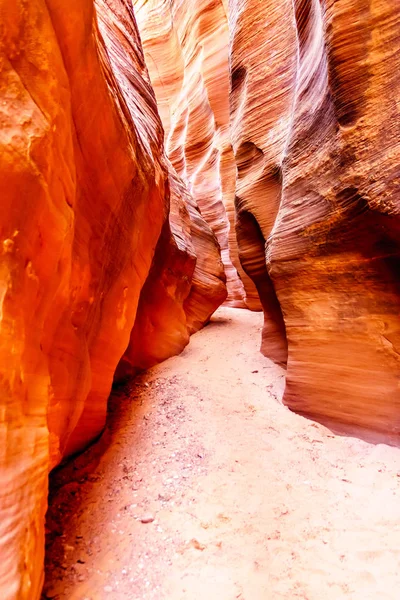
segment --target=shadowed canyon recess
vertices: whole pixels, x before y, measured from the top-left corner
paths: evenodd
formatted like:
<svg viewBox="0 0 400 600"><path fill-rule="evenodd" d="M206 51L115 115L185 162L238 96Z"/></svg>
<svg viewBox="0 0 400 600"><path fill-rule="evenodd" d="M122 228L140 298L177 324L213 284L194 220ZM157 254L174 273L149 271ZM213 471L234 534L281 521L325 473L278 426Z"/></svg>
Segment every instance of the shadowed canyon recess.
<svg viewBox="0 0 400 600"><path fill-rule="evenodd" d="M118 504L113 468L125 463L129 483L135 459L143 462L155 481L152 488L143 476L128 489L142 502L134 502L121 487L125 502L138 505L129 543L122 546L132 562L120 569L134 573L118 590L106 564L109 541L100 542L115 514L99 508L99 565L90 564L84 573L69 563L68 546L80 565L66 517L57 514L57 485L71 486L72 503L93 493L77 481L72 464L55 471L47 525L50 543L48 598L138 598L243 599L318 598L324 588L328 598L396 598L400 538L395 535L400 397L400 106L400 12L391 0L72 0L0 0L0 190L1 196L0 333L0 597L5 600L39 600L44 582L45 534L49 472L96 440L110 422L97 447L102 474L113 491L111 501ZM213 524L203 541L191 521L187 487L182 483L182 508L167 518L172 546L160 545L157 552L179 554L169 577L153 551L155 578L135 571L148 548L155 546L143 510L155 511L150 494L162 494L155 465L160 460L160 478L169 463L159 447L172 449L174 436L189 467L195 519ZM131 393L136 384L157 415L164 402L173 415L165 416L165 446L161 445L159 425L146 422ZM296 512L289 488L308 480L297 501L327 510L326 530L307 512ZM129 414L129 427L122 435L129 459L118 457L115 423ZM244 467L237 479L237 505L227 490L237 459ZM212 447L215 459L202 463L203 446ZM311 521L308 531L294 527L295 518ZM250 547L247 563L238 550L242 542ZM143 454L147 435L159 443ZM113 385L125 401L109 400ZM152 388L163 368L160 395ZM351 490L337 483L338 468ZM287 565L293 563L293 578L278 563ZM221 536L213 535L216 519L220 520ZM59 510L70 501L63 490ZM254 512L259 523L246 527ZM90 581L82 592L72 586ZM213 502L203 495L208 484ZM184 480L182 462L177 479Z"/></svg>

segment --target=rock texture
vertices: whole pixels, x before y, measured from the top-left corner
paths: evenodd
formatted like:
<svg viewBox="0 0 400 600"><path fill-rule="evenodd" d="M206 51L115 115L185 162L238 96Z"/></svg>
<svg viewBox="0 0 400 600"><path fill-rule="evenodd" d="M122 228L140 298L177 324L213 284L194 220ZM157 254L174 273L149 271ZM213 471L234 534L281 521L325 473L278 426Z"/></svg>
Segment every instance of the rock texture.
<svg viewBox="0 0 400 600"><path fill-rule="evenodd" d="M400 120L398 99L400 91L399 14L392 0L229 0L229 20L226 0L70 0L68 7L60 0L0 0L0 190L2 199L0 281L0 378L2 397L0 428L0 596L6 600L36 600L41 590L48 471L65 457L80 450L103 429L111 384L180 351L226 297L226 276L231 305L264 309L263 352L288 368L284 401L293 409L318 418L399 434L400 314L400 205L399 198ZM142 49L132 8L137 12L145 53Z"/></svg>
<svg viewBox="0 0 400 600"><path fill-rule="evenodd" d="M221 0L187 0L183 2L175 0L134 0L135 12L142 39L146 61L165 131L167 153L178 174L184 181L198 205L202 215L213 230L220 244L227 278L228 294L228 305L260 309L258 295L253 283L242 270L238 257L234 224L234 196L236 169L229 133L229 82L227 5Z"/></svg>
<svg viewBox="0 0 400 600"><path fill-rule="evenodd" d="M288 341L287 380L284 402L295 410L320 418L394 433L400 432L400 329L399 304L400 287L399 198L400 119L398 102L400 82L399 12L391 0L328 0L324 3L317 0L230 0L231 104L232 141L238 170L236 198L238 246L243 266L256 283L264 308L266 319L263 340L264 351L280 362L284 360Z"/></svg>
<svg viewBox="0 0 400 600"><path fill-rule="evenodd" d="M226 298L225 277L217 240L207 223L200 215L195 201L163 152L164 135L143 55L138 31L130 2L110 0L96 0L100 27L115 76L140 133L139 137L146 153L154 163L159 165L165 176L165 197L170 200L170 211L158 241L151 269L141 293L136 317L129 344L115 374L117 381L132 375L139 369L147 368L181 351L189 341L189 336L205 324L216 309Z"/></svg>
<svg viewBox="0 0 400 600"><path fill-rule="evenodd" d="M136 319L131 335L129 345L117 369L115 380L120 381L133 375L139 370L146 369L171 356L180 352L188 343L190 334L194 333L207 323L213 312L226 298L227 294L224 271L219 248L213 233L200 214L193 198L169 163L169 181L171 204L169 219L165 224L158 243L150 272L141 293Z"/></svg>
<svg viewBox="0 0 400 600"><path fill-rule="evenodd" d="M181 350L188 341L188 334L204 324L226 295L223 270L214 235L198 213L187 190L181 193L179 180L163 157L163 131L147 74L130 2L119 0L79 0L71 0L67 6L60 0L34 0L30 2L0 0L0 94L1 98L0 169L2 253L0 263L1 306L0 315L0 350L2 406L0 425L0 596L6 600L36 600L41 590L48 471L65 456L79 450L100 433L105 421L107 400L116 367L130 342L132 329L134 343L142 347L146 365ZM151 285L157 291L156 318L152 324L153 346L149 348L144 324L152 307L146 307L146 296ZM170 178L177 179L169 218ZM162 315L171 315L167 328ZM207 256L195 256L206 248Z"/></svg>

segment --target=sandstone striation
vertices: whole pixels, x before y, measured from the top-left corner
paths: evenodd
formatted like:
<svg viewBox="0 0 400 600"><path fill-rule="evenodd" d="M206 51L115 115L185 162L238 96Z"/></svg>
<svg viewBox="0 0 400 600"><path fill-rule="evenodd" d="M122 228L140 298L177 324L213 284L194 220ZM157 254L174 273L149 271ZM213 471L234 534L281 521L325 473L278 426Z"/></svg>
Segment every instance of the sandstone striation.
<svg viewBox="0 0 400 600"><path fill-rule="evenodd" d="M229 132L229 84L227 8L222 0L187 0L183 2L164 0L134 0L135 13L140 31L146 60L165 132L167 153L178 174L182 178L204 217L219 240L227 279L228 305L260 309L258 295L253 283L242 270L238 257L234 224L235 217L234 198L236 170Z"/></svg>
<svg viewBox="0 0 400 600"><path fill-rule="evenodd" d="M288 364L284 402L292 409L321 420L398 434L400 399L400 213L398 164L400 159L400 90L399 11L392 0L228 0L206 0L70 0L67 7L61 0L0 1L0 191L2 199L0 281L0 378L2 397L0 428L0 597L5 600L37 600L43 583L44 526L48 472L68 456L79 451L103 431L112 381L120 381L181 351L227 296L229 305L265 311L261 350L279 364Z"/></svg>
<svg viewBox="0 0 400 600"><path fill-rule="evenodd" d="M236 197L238 245L243 266L258 287L265 314L263 352L282 362L288 340L287 379L284 401L291 408L314 417L389 432L399 433L400 316L399 311L400 244L399 191L400 119L396 100L399 94L399 13L391 0L368 1L271 0L230 0L231 104L232 141L238 170Z"/></svg>
<svg viewBox="0 0 400 600"><path fill-rule="evenodd" d="M195 201L163 152L164 135L143 55L138 31L130 2L110 0L96 0L100 27L115 76L140 133L139 139L144 145L145 153L166 173L165 194L170 210L158 241L151 269L141 292L137 313L129 344L115 374L115 380L119 381L133 374L138 370L147 368L181 351L189 341L189 336L206 324L211 315L226 298L225 276L217 240L204 218L200 215Z"/></svg>
<svg viewBox="0 0 400 600"><path fill-rule="evenodd" d="M227 295L224 270L217 241L212 231L200 214L194 201L182 180L178 177L171 164L168 164L169 171L170 205L169 220L165 224L158 242L151 269L141 293L135 322L131 335L129 345L117 368L115 379L121 381L141 370L146 369L179 352L188 344L190 335L205 325L218 306L223 303Z"/></svg>
<svg viewBox="0 0 400 600"><path fill-rule="evenodd" d="M188 341L188 334L204 324L226 294L217 241L191 202L185 205L189 192L175 192L169 216L170 175L163 151L163 131L149 81L130 2L122 0L74 0L66 5L59 0L36 0L29 3L0 1L0 92L1 130L0 187L2 200L1 231L2 238L0 347L2 402L0 475L0 597L5 599L34 600L39 597L43 579L44 527L48 472L65 456L78 451L100 433L105 423L107 400L116 368L132 336L152 360L158 360L181 350ZM146 290L152 285L157 289L152 351L145 347L146 331L137 332L138 320L145 319ZM196 256L207 247L208 257ZM172 316L166 325L162 315Z"/></svg>

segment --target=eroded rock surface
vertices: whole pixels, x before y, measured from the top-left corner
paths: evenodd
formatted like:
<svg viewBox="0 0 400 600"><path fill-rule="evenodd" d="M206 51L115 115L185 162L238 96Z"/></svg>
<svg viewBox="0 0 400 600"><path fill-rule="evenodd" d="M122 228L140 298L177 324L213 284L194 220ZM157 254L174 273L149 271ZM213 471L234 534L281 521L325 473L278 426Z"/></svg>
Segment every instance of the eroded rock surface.
<svg viewBox="0 0 400 600"><path fill-rule="evenodd" d="M287 382L284 400L292 409L317 417L390 432L400 432L399 354L400 338L399 297L400 293L399 144L399 18L398 9L390 0L370 1L267 0L230 0L230 23L232 138L238 172L236 197L238 245L243 265L258 287L266 316L263 340L264 353L281 362L288 338Z"/></svg>
<svg viewBox="0 0 400 600"><path fill-rule="evenodd" d="M150 76L156 95L161 118L165 129L167 153L179 176L183 179L205 219L216 235L220 245L227 279L229 306L260 308L258 295L253 283L242 270L238 256L235 232L234 197L236 170L229 132L229 85L227 5L221 0L187 0L183 2L164 0L133 0Z"/></svg>
<svg viewBox="0 0 400 600"><path fill-rule="evenodd" d="M126 1L96 0L100 27L115 76L140 133L140 139L151 161L159 165L165 176L165 196L169 203L169 214L158 241L151 269L141 292L137 313L129 344L115 374L117 381L133 374L138 370L147 368L181 351L189 341L189 336L205 324L216 309L226 298L225 276L217 240L206 221L199 213L196 202L164 153L164 135L143 55L138 31L131 3ZM193 311L197 316L193 322Z"/></svg>
<svg viewBox="0 0 400 600"><path fill-rule="evenodd" d="M0 349L2 408L0 427L0 596L6 600L36 600L41 589L48 470L98 436L104 426L108 397L113 379L119 380L179 352L226 297L226 277L231 305L264 309L263 352L288 369L284 401L295 410L314 417L399 434L400 314L400 209L399 196L400 122L398 100L400 91L399 14L393 0L229 0L229 17L225 0L71 0L67 5L60 0L0 1L0 148L1 237L0 284ZM133 7L137 12L145 53L141 48Z"/></svg>
<svg viewBox="0 0 400 600"><path fill-rule="evenodd" d="M157 300L155 309L160 318L153 326L153 346L158 348L157 333L168 338L159 354L144 347L145 331L133 337L154 362L184 348L190 332L202 325L225 297L224 276L217 243L203 219L178 194L169 218L169 172L163 153L163 132L142 54L130 1L118 0L74 0L67 5L59 0L8 3L0 0L0 39L1 151L0 168L2 257L1 262L1 340L0 345L2 401L0 474L0 596L6 600L38 599L41 589L48 471L64 457L79 450L100 433L105 423L107 400L116 367L129 344L137 310L156 270ZM213 256L195 258L205 243ZM200 306L185 307L197 292ZM173 318L166 302L170 301L176 308ZM166 325L162 317L168 312L171 318ZM160 283L159 271L169 274ZM138 319L146 318L141 308Z"/></svg>

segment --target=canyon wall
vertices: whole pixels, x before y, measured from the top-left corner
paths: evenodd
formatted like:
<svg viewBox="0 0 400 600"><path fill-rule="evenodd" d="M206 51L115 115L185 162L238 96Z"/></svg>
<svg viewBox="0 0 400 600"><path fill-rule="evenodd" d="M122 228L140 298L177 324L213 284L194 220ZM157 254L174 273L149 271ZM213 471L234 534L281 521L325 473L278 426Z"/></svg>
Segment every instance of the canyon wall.
<svg viewBox="0 0 400 600"><path fill-rule="evenodd" d="M226 1L221 0L133 0L134 7L143 45L145 57L165 132L166 151L179 176L183 179L198 205L202 215L213 230L220 244L227 278L228 296L227 305L239 307L248 307L255 310L261 309L256 288L241 266L236 243L234 201L236 170L229 129L229 101L228 26Z"/></svg>
<svg viewBox="0 0 400 600"><path fill-rule="evenodd" d="M238 246L243 266L258 287L266 317L263 339L263 352L282 363L288 345L285 402L290 408L314 417L398 434L400 430L400 312L400 202L399 197L400 119L398 98L400 93L399 10L391 0L265 0L230 0L231 108L232 141L238 172L236 198Z"/></svg>
<svg viewBox="0 0 400 600"><path fill-rule="evenodd" d="M136 125L140 130L140 141L145 144L145 152L156 163L160 163L166 175L166 199L170 199L168 218L165 222L158 241L151 269L141 292L135 320L128 347L118 366L115 376L117 381L133 375L139 369L145 369L181 351L189 341L189 336L205 324L216 309L226 298L226 280L220 254L220 249L213 231L201 215L196 202L164 153L164 134L143 54L131 1L95 0L100 28L106 46L112 69Z"/></svg>
<svg viewBox="0 0 400 600"><path fill-rule="evenodd" d="M227 278L230 305L264 310L262 351L280 364L287 364L286 405L312 417L394 433L399 433L400 317L399 116L399 13L392 0L229 0L229 18L226 0L71 0L67 6L62 0L0 1L0 108L1 274L0 343L2 414L0 425L0 594L3 599L36 600L41 591L48 470L98 436L104 426L110 385L179 352L225 298ZM132 8L136 11L144 52Z"/></svg>
<svg viewBox="0 0 400 600"><path fill-rule="evenodd" d="M201 216L192 197L163 154L163 131L149 82L130 1L119 0L73 0L40 0L7 2L0 0L0 97L1 126L0 185L2 204L0 224L2 234L0 340L2 408L0 426L0 595L2 599L36 600L40 595L43 578L44 528L48 472L65 456L78 451L101 432L105 422L107 399L118 363L127 348L129 368L142 367L180 351L188 341L189 334L199 328L226 297L225 278L215 236Z"/></svg>
<svg viewBox="0 0 400 600"><path fill-rule="evenodd" d="M398 432L399 374L399 323L398 312L399 270L397 157L399 118L396 98L398 92L397 11L389 0L228 0L133 0L150 76L165 129L166 152L220 241L227 276L230 305L264 309L261 351L281 365L287 365L287 384L284 400L291 408L315 417L386 431Z"/></svg>

